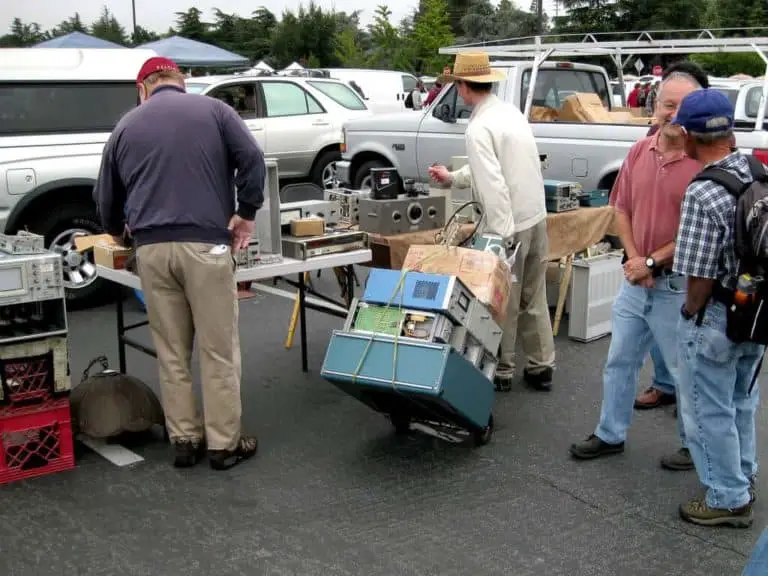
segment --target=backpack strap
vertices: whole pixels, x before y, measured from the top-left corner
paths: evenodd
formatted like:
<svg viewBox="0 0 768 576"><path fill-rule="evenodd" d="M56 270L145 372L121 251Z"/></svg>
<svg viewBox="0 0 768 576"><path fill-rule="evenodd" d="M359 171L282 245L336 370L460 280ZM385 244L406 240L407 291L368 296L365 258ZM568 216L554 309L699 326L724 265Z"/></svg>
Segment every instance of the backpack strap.
<svg viewBox="0 0 768 576"><path fill-rule="evenodd" d="M719 167L711 167L704 170L694 177L691 182L700 181L712 181L722 186L733 196L738 198L744 190L749 187L751 183L746 184L729 172Z"/></svg>
<svg viewBox="0 0 768 576"><path fill-rule="evenodd" d="M758 158L751 154L746 156L750 170L754 179L757 180L762 180L768 177L765 166Z"/></svg>

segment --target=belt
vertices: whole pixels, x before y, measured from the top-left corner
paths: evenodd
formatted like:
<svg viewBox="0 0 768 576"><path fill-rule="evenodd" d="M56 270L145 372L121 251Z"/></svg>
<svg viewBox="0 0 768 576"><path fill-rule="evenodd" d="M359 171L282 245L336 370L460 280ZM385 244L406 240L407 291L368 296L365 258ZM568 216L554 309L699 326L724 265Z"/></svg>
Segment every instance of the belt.
<svg viewBox="0 0 768 576"><path fill-rule="evenodd" d="M665 277L670 276L674 274L672 268L668 268L667 267L663 268L657 268L653 270L652 275L652 276L656 278L661 277Z"/></svg>

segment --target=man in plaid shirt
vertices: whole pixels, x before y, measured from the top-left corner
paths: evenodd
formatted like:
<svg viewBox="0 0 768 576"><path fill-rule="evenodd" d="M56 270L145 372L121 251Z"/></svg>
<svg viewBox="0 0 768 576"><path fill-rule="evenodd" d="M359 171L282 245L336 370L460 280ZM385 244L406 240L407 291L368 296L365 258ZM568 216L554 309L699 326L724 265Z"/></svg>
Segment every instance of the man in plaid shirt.
<svg viewBox="0 0 768 576"><path fill-rule="evenodd" d="M694 181L687 187L683 202L673 267L674 271L687 276L687 293L678 326L679 380L679 414L682 418L691 454L701 482L707 488L706 495L680 506L680 516L687 521L705 526L726 525L746 527L752 523L752 504L755 498L754 480L757 470L755 432L755 415L758 403L757 386L749 392L765 347L749 342L737 344L726 337L726 306L715 297L720 292L717 283L727 290L735 289L738 273L738 263L734 246L735 197L721 185L711 181ZM733 133L733 109L726 96L715 90L708 89L691 93L683 101L673 122L683 127L686 133L686 153L706 166L723 168L746 184L754 180L746 157L731 148Z"/></svg>

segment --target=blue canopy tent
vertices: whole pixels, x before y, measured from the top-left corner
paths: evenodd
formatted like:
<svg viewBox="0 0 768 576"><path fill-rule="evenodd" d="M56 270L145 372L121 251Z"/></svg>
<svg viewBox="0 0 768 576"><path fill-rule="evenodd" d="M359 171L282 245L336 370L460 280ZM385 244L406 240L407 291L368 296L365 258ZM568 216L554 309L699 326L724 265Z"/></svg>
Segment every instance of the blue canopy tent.
<svg viewBox="0 0 768 576"><path fill-rule="evenodd" d="M239 55L209 44L177 36L173 36L139 46L138 48L151 49L159 55L173 60L178 66L188 68L196 67L223 68L249 67L249 60Z"/></svg>
<svg viewBox="0 0 768 576"><path fill-rule="evenodd" d="M33 46L36 48L119 48L126 49L126 47L106 40L75 31L65 35L41 42Z"/></svg>

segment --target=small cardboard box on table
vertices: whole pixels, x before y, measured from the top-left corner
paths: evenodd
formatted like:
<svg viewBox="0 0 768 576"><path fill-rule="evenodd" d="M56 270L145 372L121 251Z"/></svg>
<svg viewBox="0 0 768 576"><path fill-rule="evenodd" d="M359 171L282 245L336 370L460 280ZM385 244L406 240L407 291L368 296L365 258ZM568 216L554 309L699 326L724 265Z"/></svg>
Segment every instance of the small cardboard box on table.
<svg viewBox="0 0 768 576"><path fill-rule="evenodd" d="M414 245L409 248L402 269L438 274L455 275L469 288L478 299L490 309L495 321L503 328L505 322L511 289L512 277L506 264L493 253L451 246L433 245Z"/></svg>

